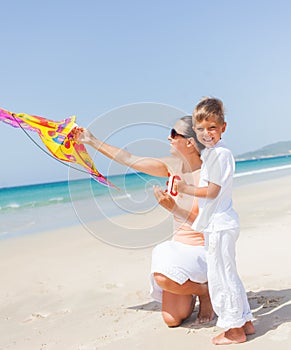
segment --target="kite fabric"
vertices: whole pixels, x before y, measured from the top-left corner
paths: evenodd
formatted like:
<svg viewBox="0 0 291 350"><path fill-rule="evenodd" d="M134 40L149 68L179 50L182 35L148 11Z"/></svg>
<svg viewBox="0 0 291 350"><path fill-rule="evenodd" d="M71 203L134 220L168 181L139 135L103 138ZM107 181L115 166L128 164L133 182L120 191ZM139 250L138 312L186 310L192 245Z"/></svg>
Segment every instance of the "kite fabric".
<svg viewBox="0 0 291 350"><path fill-rule="evenodd" d="M117 190L117 187L106 179L96 168L84 145L71 137L71 132L77 125L75 122L76 118L74 115L59 122L46 119L42 117L30 115L23 113L16 114L0 108L0 121L10 125L16 128L20 128L31 131L37 132L43 143L52 154L56 158L62 161L79 164L87 170L93 179L106 186L116 188Z"/></svg>

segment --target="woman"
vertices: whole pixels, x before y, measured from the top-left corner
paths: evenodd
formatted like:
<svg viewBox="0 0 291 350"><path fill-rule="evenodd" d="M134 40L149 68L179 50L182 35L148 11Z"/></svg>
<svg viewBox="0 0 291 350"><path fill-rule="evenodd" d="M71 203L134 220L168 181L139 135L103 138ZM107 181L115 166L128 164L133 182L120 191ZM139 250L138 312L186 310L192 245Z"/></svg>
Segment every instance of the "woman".
<svg viewBox="0 0 291 350"><path fill-rule="evenodd" d="M197 295L199 299L198 323L206 323L213 318L213 311L209 296L206 276L207 270L203 234L193 231L191 225L198 214L198 208L197 201L191 196L180 194L174 197L164 192L158 187L154 187L154 194L161 205L172 213L174 218L174 232L172 241L163 242L155 247L153 251L151 274L151 294L154 299L162 302L162 315L165 322L169 327L178 326L192 314ZM123 149L104 143L96 138L87 129L79 128L74 129L74 137L80 141L90 145L106 156L122 164L144 173L155 176L166 177L170 175L177 176L189 184L198 185L201 164L199 144L192 128L192 116L185 116L177 121L169 136L171 156L164 158L153 158L136 156Z"/></svg>

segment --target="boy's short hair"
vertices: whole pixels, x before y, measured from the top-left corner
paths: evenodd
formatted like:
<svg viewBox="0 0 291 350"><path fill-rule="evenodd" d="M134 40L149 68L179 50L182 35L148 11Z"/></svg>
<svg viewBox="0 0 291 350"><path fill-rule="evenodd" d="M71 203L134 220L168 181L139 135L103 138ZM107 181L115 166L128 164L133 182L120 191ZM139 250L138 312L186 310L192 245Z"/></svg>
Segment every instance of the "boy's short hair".
<svg viewBox="0 0 291 350"><path fill-rule="evenodd" d="M193 124L194 126L197 121L199 123L204 120L210 117L214 117L218 123L222 125L225 121L224 114L224 108L223 103L220 99L214 98L204 97L196 106L193 112Z"/></svg>

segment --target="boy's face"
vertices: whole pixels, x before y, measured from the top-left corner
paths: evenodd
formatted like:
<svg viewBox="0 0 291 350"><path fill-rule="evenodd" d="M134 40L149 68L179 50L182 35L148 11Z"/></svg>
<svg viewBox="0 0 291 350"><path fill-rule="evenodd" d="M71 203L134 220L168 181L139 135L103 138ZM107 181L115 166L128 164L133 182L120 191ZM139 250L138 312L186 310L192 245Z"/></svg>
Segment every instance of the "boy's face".
<svg viewBox="0 0 291 350"><path fill-rule="evenodd" d="M206 119L208 120L204 120L198 123L197 121L195 124L194 131L195 131L198 139L205 147L209 148L214 146L221 138L221 134L225 131L226 127L226 123L221 124L216 121L215 117L210 117Z"/></svg>

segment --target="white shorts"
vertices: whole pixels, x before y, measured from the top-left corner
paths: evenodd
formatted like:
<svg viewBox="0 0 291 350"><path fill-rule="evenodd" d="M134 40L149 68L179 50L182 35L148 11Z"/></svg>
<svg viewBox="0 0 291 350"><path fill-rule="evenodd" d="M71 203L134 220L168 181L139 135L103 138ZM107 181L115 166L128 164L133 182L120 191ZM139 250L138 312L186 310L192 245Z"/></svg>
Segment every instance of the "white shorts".
<svg viewBox="0 0 291 350"><path fill-rule="evenodd" d="M153 249L152 256L152 261L150 281L150 296L155 300L161 302L162 300L162 289L156 284L153 273L157 272L162 274L181 285L188 280L199 283L205 283L207 279L206 251L204 246L193 246L174 241L167 241L158 245Z"/></svg>

